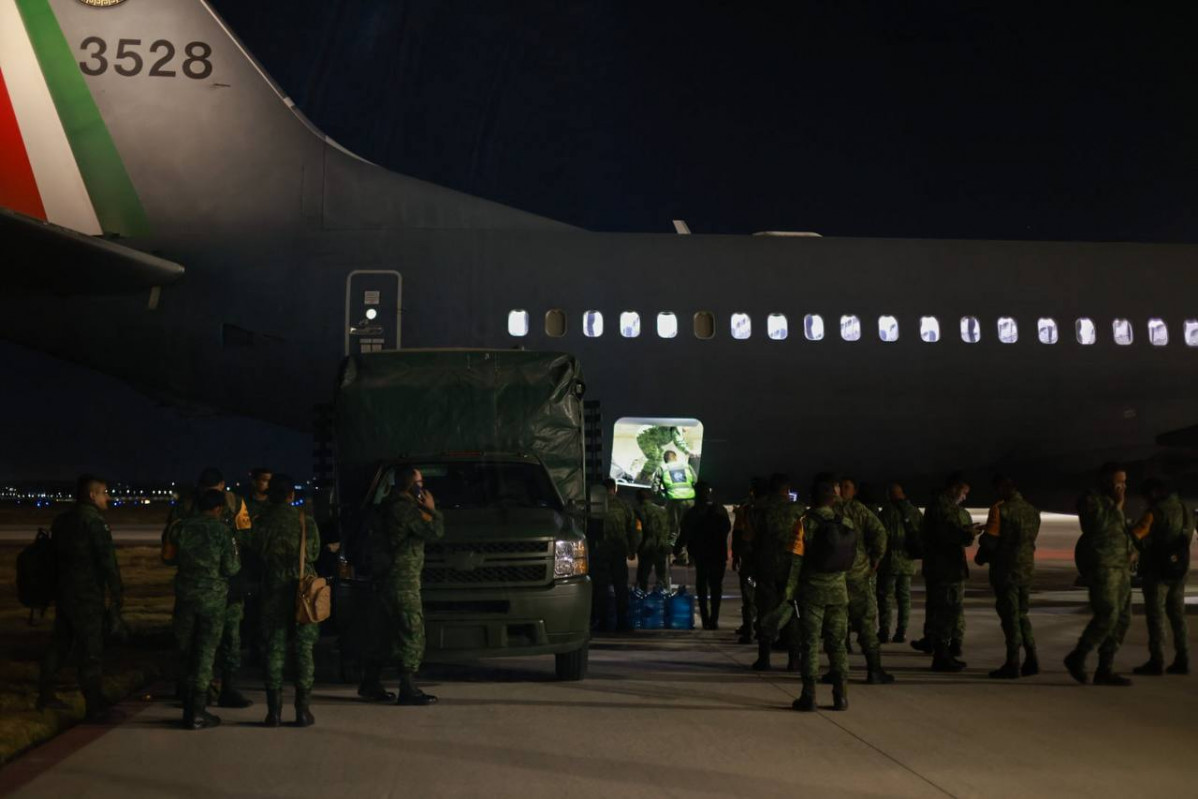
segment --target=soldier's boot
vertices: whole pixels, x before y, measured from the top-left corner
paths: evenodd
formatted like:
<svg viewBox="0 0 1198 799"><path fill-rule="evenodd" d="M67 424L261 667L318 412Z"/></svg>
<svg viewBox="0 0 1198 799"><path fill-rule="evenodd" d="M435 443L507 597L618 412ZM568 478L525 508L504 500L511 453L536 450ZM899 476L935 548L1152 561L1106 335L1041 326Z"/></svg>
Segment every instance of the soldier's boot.
<svg viewBox="0 0 1198 799"><path fill-rule="evenodd" d="M1027 677L1039 674L1039 667L1037 654L1035 647L1025 647L1025 656L1022 666L1020 670L1021 676Z"/></svg>
<svg viewBox="0 0 1198 799"><path fill-rule="evenodd" d="M183 725L184 729L196 730L215 727L220 725L221 721L219 717L207 712L205 700L206 694L198 697L192 689L186 689L183 698Z"/></svg>
<svg viewBox="0 0 1198 799"><path fill-rule="evenodd" d="M252 706L253 702L234 687L234 676L232 672L224 672L221 681L221 686L217 702L218 707L242 709Z"/></svg>
<svg viewBox="0 0 1198 799"><path fill-rule="evenodd" d="M896 629L891 641L894 643L902 643L906 642L906 629L900 627Z"/></svg>
<svg viewBox="0 0 1198 799"><path fill-rule="evenodd" d="M1140 676L1163 676L1164 672L1164 665L1162 660L1154 657L1143 664L1132 669L1134 674Z"/></svg>
<svg viewBox="0 0 1198 799"><path fill-rule="evenodd" d="M1085 669L1086 652L1076 649L1064 658L1064 664L1071 677L1081 684L1086 684L1088 680L1087 673Z"/></svg>
<svg viewBox="0 0 1198 799"><path fill-rule="evenodd" d="M425 693L415 686L412 672L402 672L400 682L400 689L396 704L406 706L426 706L437 702L437 697Z"/></svg>
<svg viewBox="0 0 1198 799"><path fill-rule="evenodd" d="M880 652L876 649L871 653L866 653L867 669L868 669L866 682L871 685L890 684L895 681L895 677L883 669L881 662Z"/></svg>
<svg viewBox="0 0 1198 799"><path fill-rule="evenodd" d="M769 671L771 667L770 659L771 655L771 643L767 640L758 640L758 655L757 659L750 667L756 671Z"/></svg>
<svg viewBox="0 0 1198 799"><path fill-rule="evenodd" d="M1173 675L1189 675L1189 662L1188 653L1181 653L1177 653L1173 662L1166 670L1167 673Z"/></svg>
<svg viewBox="0 0 1198 799"><path fill-rule="evenodd" d="M801 712L814 712L816 709L816 690L814 681L809 679L803 679L801 696L792 703L792 709Z"/></svg>
<svg viewBox="0 0 1198 799"><path fill-rule="evenodd" d="M888 630L884 629L879 629L877 633L877 637L879 644L890 643L890 634Z"/></svg>
<svg viewBox="0 0 1198 799"><path fill-rule="evenodd" d="M832 709L836 711L847 711L849 707L847 696L847 681L844 674L836 674L833 686L833 702Z"/></svg>
<svg viewBox="0 0 1198 799"><path fill-rule="evenodd" d="M966 663L951 656L949 649L938 647L933 656L933 660L931 666L931 670L937 672L955 673L961 671L966 667Z"/></svg>
<svg viewBox="0 0 1198 799"><path fill-rule="evenodd" d="M933 654L933 645L926 637L911 641L910 646L916 650L928 654Z"/></svg>
<svg viewBox="0 0 1198 799"><path fill-rule="evenodd" d="M358 688L357 694L368 701L377 702L387 702L395 700L396 694L385 689L381 682L381 669L377 666L367 666L364 670L363 678Z"/></svg>
<svg viewBox="0 0 1198 799"><path fill-rule="evenodd" d="M282 726L282 694L281 690L275 689L266 689L267 713L263 723L265 727L276 728Z"/></svg>
<svg viewBox="0 0 1198 799"><path fill-rule="evenodd" d="M1092 681L1094 685L1101 685L1125 687L1132 684L1131 680L1115 673L1113 667L1114 653L1100 653L1098 665L1094 674Z"/></svg>
<svg viewBox="0 0 1198 799"><path fill-rule="evenodd" d="M988 676L993 679L1018 679L1021 675L1017 654L1014 658L1009 656L1005 663L1000 668L990 671Z"/></svg>
<svg viewBox="0 0 1198 799"><path fill-rule="evenodd" d="M311 688L305 689L297 687L295 696L296 726L301 727L308 727L314 725L315 720L310 708Z"/></svg>

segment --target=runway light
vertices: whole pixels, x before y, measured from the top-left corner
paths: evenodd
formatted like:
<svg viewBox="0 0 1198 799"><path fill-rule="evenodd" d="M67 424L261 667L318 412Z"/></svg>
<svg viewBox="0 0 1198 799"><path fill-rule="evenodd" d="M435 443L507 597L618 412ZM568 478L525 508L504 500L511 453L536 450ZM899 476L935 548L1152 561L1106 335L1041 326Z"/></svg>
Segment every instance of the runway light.
<svg viewBox="0 0 1198 799"><path fill-rule="evenodd" d="M378 313L377 309L371 308L367 309L365 315L368 320L373 320L377 317Z"/></svg>

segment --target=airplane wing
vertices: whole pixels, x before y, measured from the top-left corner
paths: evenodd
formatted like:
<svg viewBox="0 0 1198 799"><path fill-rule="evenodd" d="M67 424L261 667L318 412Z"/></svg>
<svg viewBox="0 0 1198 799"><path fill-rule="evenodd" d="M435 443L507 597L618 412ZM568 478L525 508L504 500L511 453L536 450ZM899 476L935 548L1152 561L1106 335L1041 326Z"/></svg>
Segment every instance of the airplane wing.
<svg viewBox="0 0 1198 799"><path fill-rule="evenodd" d="M185 269L178 264L109 240L83 234L0 207L0 237L6 257L0 271L0 291L63 295L102 295L134 293L173 283L184 275Z"/></svg>

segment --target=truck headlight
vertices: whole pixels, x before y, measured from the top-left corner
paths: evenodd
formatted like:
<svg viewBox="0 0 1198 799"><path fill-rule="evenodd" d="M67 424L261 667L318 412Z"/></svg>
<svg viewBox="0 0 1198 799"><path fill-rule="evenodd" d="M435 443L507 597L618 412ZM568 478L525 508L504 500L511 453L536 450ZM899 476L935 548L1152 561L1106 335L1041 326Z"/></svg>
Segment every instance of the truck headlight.
<svg viewBox="0 0 1198 799"><path fill-rule="evenodd" d="M586 543L583 539L576 541L555 541L554 578L559 579L588 574L588 564Z"/></svg>

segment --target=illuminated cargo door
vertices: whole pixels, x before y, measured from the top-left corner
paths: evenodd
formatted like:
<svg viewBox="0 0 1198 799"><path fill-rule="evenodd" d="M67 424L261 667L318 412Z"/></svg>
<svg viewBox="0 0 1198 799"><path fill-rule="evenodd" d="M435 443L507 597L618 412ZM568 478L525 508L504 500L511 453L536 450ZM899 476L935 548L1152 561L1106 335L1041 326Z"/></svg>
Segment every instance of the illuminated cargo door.
<svg viewBox="0 0 1198 799"><path fill-rule="evenodd" d="M347 277L345 351L346 355L399 349L400 345L402 280L400 273L389 270L355 270Z"/></svg>

